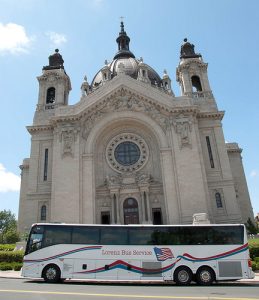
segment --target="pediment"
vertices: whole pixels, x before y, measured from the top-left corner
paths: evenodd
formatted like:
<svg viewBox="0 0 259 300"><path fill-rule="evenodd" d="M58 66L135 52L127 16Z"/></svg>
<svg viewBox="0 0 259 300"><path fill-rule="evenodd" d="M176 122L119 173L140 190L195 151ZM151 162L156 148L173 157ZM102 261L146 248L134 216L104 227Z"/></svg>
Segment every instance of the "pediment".
<svg viewBox="0 0 259 300"><path fill-rule="evenodd" d="M80 102L74 105L61 107L57 108L54 120L70 118L80 119L85 115L94 111L99 111L107 107L113 107L116 111L127 110L148 111L151 106L155 108L162 113L165 112L172 112L178 109L179 110L192 109L193 105L190 98L186 97L180 97L181 99L175 97L145 83L136 80L126 75L121 75L108 82L97 90L86 96L82 96Z"/></svg>
<svg viewBox="0 0 259 300"><path fill-rule="evenodd" d="M179 101L174 97L136 80L135 80L125 75L110 81L106 85L87 96L81 98L80 102L73 106L61 107L57 109L55 117L51 120L54 124L75 123L75 122L79 125L83 138L87 139L89 133L97 122L101 120L106 115L110 113L119 112L117 113L128 111L142 113L154 120L163 129L164 133L169 127L172 122L171 118L173 114L196 114L197 107L192 104L190 98L184 98Z"/></svg>

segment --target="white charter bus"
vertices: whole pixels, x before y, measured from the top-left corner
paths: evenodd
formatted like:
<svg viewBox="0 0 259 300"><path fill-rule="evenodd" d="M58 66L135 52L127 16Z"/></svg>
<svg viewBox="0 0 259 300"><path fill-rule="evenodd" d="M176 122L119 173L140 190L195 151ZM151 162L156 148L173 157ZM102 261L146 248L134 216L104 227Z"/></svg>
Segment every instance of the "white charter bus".
<svg viewBox="0 0 259 300"><path fill-rule="evenodd" d="M67 279L119 280L126 280L173 281L180 285L189 285L193 280L202 285L211 285L214 281L246 279L255 277L251 267L245 225L217 225L106 225L56 224L45 223L43 224L34 224L31 229L27 244L21 276L33 278L43 278L47 282L56 282Z"/></svg>

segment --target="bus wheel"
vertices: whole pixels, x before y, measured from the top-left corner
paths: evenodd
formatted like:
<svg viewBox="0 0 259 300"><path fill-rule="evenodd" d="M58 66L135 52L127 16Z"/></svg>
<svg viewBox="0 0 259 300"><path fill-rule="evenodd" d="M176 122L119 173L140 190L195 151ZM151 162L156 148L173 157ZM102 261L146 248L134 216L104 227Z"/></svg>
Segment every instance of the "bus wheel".
<svg viewBox="0 0 259 300"><path fill-rule="evenodd" d="M199 268L196 274L196 280L199 285L211 285L215 279L215 274L213 270L209 267L203 267Z"/></svg>
<svg viewBox="0 0 259 300"><path fill-rule="evenodd" d="M191 283L193 275L191 270L187 267L182 266L177 268L174 273L174 281L175 281L177 285L189 285Z"/></svg>
<svg viewBox="0 0 259 300"><path fill-rule="evenodd" d="M61 274L60 270L58 266L54 264L50 264L45 267L42 273L43 279L44 277L45 282L51 283L55 283L59 281L60 279Z"/></svg>

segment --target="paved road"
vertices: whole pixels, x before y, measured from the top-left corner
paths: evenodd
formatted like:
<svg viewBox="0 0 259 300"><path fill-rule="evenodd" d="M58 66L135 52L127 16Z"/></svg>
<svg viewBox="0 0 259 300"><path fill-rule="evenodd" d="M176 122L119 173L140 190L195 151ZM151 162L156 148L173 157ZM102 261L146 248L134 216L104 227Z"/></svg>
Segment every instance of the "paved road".
<svg viewBox="0 0 259 300"><path fill-rule="evenodd" d="M160 285L128 284L109 284L105 283L101 284L81 282L77 281L69 281L62 284L47 284L42 281L36 281L21 279L0 278L0 300L26 300L72 300L77 299L92 300L121 299L125 300L152 299L197 300L244 300L259 299L259 283L222 283L214 285L210 287L201 287L196 285L192 285L188 287L179 287L173 284Z"/></svg>

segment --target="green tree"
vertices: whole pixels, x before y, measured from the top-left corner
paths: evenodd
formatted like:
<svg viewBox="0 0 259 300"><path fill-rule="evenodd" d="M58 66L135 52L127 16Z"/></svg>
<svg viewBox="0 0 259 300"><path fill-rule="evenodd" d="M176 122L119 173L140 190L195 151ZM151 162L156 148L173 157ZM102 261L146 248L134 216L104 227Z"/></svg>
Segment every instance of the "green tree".
<svg viewBox="0 0 259 300"><path fill-rule="evenodd" d="M10 210L2 210L4 211L0 211L0 243L6 242L5 241L5 236L9 231L14 232L14 231L17 232L17 224L14 213L13 215Z"/></svg>
<svg viewBox="0 0 259 300"><path fill-rule="evenodd" d="M257 229L253 221L249 218L248 219L246 225L245 223L248 233L252 234L256 234L258 230Z"/></svg>
<svg viewBox="0 0 259 300"><path fill-rule="evenodd" d="M7 230L3 237L3 242L6 244L13 244L19 241L20 237L19 238L19 234L16 229L9 229L11 230Z"/></svg>

